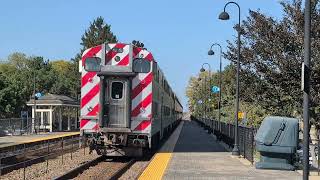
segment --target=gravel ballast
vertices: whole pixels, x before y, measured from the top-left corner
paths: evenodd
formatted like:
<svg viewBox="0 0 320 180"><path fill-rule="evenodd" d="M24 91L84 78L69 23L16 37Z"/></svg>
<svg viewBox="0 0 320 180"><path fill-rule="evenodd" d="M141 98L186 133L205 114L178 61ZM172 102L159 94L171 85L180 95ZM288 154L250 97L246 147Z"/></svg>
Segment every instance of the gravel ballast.
<svg viewBox="0 0 320 180"><path fill-rule="evenodd" d="M98 157L98 155L94 152L91 154L89 154L89 148L84 148L86 149L80 149L72 153L72 161L71 158L71 154L69 153L63 155L63 164L62 161L62 156L59 156L55 158L48 160L48 172L46 173L47 162L45 161L40 163L34 164L25 168L25 173L26 179L51 179L60 175L67 171L68 171L74 168L87 161L93 160L94 159ZM1 176L0 179L6 180L19 179L23 179L24 177L24 170L22 167L21 169L15 170L7 174Z"/></svg>
<svg viewBox="0 0 320 180"><path fill-rule="evenodd" d="M139 178L139 176L147 166L148 165L150 161L136 161L119 179L120 180L134 180Z"/></svg>
<svg viewBox="0 0 320 180"><path fill-rule="evenodd" d="M92 179L109 179L113 173L122 168L126 163L127 162L113 162L112 159L108 159L104 161L97 164L98 165L93 166L86 170L81 174L74 178L75 180Z"/></svg>

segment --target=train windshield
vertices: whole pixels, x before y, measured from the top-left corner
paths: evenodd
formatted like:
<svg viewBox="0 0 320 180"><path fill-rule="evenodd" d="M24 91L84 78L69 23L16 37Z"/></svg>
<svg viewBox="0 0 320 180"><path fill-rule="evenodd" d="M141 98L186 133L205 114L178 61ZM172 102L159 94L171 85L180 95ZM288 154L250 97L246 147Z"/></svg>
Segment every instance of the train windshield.
<svg viewBox="0 0 320 180"><path fill-rule="evenodd" d="M136 58L135 60L134 58L133 65L133 71L139 73L147 73L149 72L151 68L150 66L151 64L149 60L142 58Z"/></svg>
<svg viewBox="0 0 320 180"><path fill-rule="evenodd" d="M101 59L98 57L89 57L85 59L85 66L84 66L86 71L90 71L95 72L100 71L100 69Z"/></svg>

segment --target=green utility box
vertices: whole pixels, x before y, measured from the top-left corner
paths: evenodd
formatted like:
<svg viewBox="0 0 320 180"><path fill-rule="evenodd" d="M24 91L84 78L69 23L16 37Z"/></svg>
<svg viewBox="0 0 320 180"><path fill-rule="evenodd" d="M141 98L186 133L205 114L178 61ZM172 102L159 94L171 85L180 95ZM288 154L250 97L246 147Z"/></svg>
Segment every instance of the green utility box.
<svg viewBox="0 0 320 180"><path fill-rule="evenodd" d="M285 117L271 116L265 118L262 123L257 133L255 138L256 146L256 150L260 152L261 157L260 162L256 163L256 169L266 169L289 170L294 170L293 162L295 154L297 150L298 142L298 134L299 128L298 123L298 119Z"/></svg>

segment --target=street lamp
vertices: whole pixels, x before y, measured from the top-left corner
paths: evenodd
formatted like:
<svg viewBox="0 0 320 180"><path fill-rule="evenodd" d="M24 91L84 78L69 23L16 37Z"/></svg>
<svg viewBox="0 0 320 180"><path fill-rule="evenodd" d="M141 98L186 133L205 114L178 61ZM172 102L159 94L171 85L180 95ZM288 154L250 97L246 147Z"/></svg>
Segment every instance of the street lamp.
<svg viewBox="0 0 320 180"><path fill-rule="evenodd" d="M230 4L235 4L238 8L239 12L238 17L238 24L236 28L236 29L238 33L238 38L237 45L238 43L237 54L237 64L236 83L236 97L235 116L235 140L234 147L232 151L232 155L240 156L239 146L238 127L238 121L239 103L239 78L240 60L240 6L235 2L231 2L233 1L226 3L224 7L224 11L221 13L220 12L219 19L222 20L229 20L230 18L229 14L226 11L226 7Z"/></svg>
<svg viewBox="0 0 320 180"><path fill-rule="evenodd" d="M218 113L218 129L220 132L221 128L221 101L222 93L221 95L222 85L222 48L220 44L216 43L212 44L209 51L208 50L208 55L210 56L214 55L214 51L212 50L213 46L218 46L220 49L220 57L219 74L219 89L220 87L219 96Z"/></svg>
<svg viewBox="0 0 320 180"><path fill-rule="evenodd" d="M206 71L204 67L204 65L207 65L209 69L209 86L211 86L211 68L210 64L206 63L203 63L201 68L200 71L201 72L205 72ZM206 80L206 75L205 77L205 87L204 85L205 93L208 89L207 90ZM211 99L211 93L209 90L209 99ZM204 114L205 118L206 118L206 106L205 108L205 113ZM207 119L205 119L205 121L206 123Z"/></svg>
<svg viewBox="0 0 320 180"><path fill-rule="evenodd" d="M309 178L309 129L309 111L310 106L309 102L310 96L310 77L311 73L310 62L311 56L310 58L311 50L310 34L311 28L311 4L310 0L306 0L305 3L304 18L305 22L304 27L304 68L303 75L304 79L303 84L303 134L303 180L308 180Z"/></svg>
<svg viewBox="0 0 320 180"><path fill-rule="evenodd" d="M199 74L198 80L200 87L200 94L201 98L200 96L201 100L200 102L201 106L201 110L200 113L202 110L201 118L202 120L201 121L204 125L203 119L205 118L203 118L205 113L203 99L205 99L203 93L202 92L204 88L203 85L205 83L201 83L203 84L201 85L200 86L202 79Z"/></svg>

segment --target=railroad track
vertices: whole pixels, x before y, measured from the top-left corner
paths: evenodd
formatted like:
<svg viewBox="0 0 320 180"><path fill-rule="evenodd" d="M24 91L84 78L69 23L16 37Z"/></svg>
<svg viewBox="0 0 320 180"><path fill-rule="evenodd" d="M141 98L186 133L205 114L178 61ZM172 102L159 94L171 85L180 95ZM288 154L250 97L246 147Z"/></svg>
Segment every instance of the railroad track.
<svg viewBox="0 0 320 180"><path fill-rule="evenodd" d="M105 156L99 156L98 158L94 159L83 164L69 171L58 177L53 178L54 180L75 179L109 179L114 180L112 179L117 179L129 169L136 161L135 159L119 158L109 159Z"/></svg>
<svg viewBox="0 0 320 180"><path fill-rule="evenodd" d="M64 154L71 153L79 149L79 142L82 138L76 136L72 138L67 138L64 140L59 138L33 143L27 143L18 145L19 147L15 151L7 152L0 152L0 175L6 174L16 169L24 168L33 164L45 161L59 156L63 156Z"/></svg>

